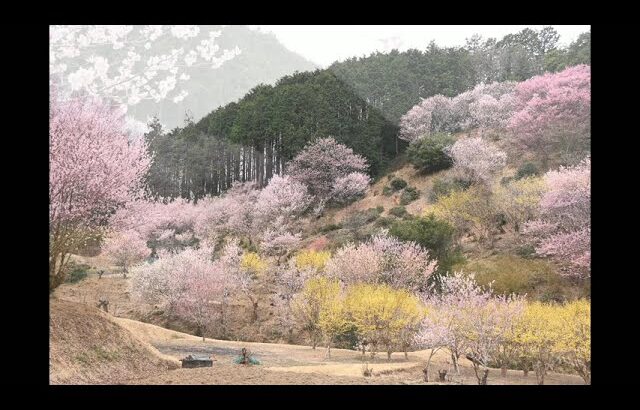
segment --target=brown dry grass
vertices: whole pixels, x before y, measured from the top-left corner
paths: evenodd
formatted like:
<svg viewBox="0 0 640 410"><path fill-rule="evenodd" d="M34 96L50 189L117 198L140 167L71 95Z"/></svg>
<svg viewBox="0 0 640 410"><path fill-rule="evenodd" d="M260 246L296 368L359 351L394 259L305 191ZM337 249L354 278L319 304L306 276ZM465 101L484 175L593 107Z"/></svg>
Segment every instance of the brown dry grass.
<svg viewBox="0 0 640 410"><path fill-rule="evenodd" d="M390 361L382 354L372 360L368 355L363 359L360 352L343 349L331 349L331 358L326 358L324 348L313 349L308 346L266 343L257 343L208 339L204 341L199 337L124 318L115 318L92 307L54 298L51 302L51 320L50 383L55 384L424 384L422 370L429 354L429 350L410 352L407 360L402 353L394 353ZM211 355L215 360L212 368L168 370L177 367L179 358L193 353ZM507 378L499 377L499 370L495 369L490 372L489 384L535 384L535 377L523 377L521 372L509 371ZM247 348L262 362L257 366L234 365L233 360L243 346ZM463 359L461 363L461 375L453 377L452 383L476 384L470 363ZM547 377L547 384L582 384L579 376L552 374ZM447 355L441 351L432 360L431 372L435 376L437 370L449 368ZM363 377L365 361L373 373L372 377Z"/></svg>
<svg viewBox="0 0 640 410"><path fill-rule="evenodd" d="M158 373L180 364L174 358L163 355L150 345L142 341L113 321L109 315L92 307L51 297L50 302L50 384L107 384L138 377L142 375Z"/></svg>

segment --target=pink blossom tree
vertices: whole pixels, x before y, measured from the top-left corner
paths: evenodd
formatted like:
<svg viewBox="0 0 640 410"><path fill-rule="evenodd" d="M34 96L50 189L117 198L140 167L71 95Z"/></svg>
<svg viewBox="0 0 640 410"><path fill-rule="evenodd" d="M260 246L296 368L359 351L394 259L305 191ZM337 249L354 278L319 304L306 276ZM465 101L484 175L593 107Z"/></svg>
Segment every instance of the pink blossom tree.
<svg viewBox="0 0 640 410"><path fill-rule="evenodd" d="M159 251L159 258L155 261L136 266L132 270L132 296L137 300L147 303L163 306L168 312L197 325L204 339L205 334L222 314L222 304L224 300L226 288L232 280L222 264L212 260L212 249L205 247L198 249L189 248L179 253L172 253L164 251Z"/></svg>
<svg viewBox="0 0 640 410"><path fill-rule="evenodd" d="M468 359L472 361L477 379L479 384L486 384L489 362L497 357L498 349L517 319L524 311L524 298L514 296L493 296L490 288L485 289L476 284L473 274L465 275L461 271L448 276L438 277L429 294L424 298L431 321L425 322L425 333L433 326L435 334L430 336L422 336L433 345L444 344L451 354L455 370L459 374L458 359L464 353Z"/></svg>
<svg viewBox="0 0 640 410"><path fill-rule="evenodd" d="M65 278L65 267L70 255L108 224L109 216L119 207L130 200L141 187L142 179L150 164L145 145L142 139L132 138L126 130L122 113L95 99L84 98L60 102L53 95L50 110L50 140L49 157L50 161L49 192L50 251L49 264L50 292L54 290Z"/></svg>
<svg viewBox="0 0 640 410"><path fill-rule="evenodd" d="M197 258L191 261L191 273L185 278L184 289L184 293L178 300L176 307L176 312L178 316L196 324L201 334L204 342L205 340L205 335L217 321L220 314L219 306L224 295L226 276L218 264L213 264L208 257L211 253L206 252L199 253Z"/></svg>
<svg viewBox="0 0 640 410"><path fill-rule="evenodd" d="M505 153L492 144L479 137L460 139L451 147L449 151L454 163L454 171L462 178L473 183L484 184L489 184L495 175L503 169L506 164L506 153Z"/></svg>
<svg viewBox="0 0 640 410"><path fill-rule="evenodd" d="M294 260L290 259L287 264L279 267L276 272L276 279L277 291L274 302L278 323L285 329L287 337L289 343L293 342L293 333L296 321L292 308L292 302L296 294L301 292L307 279L317 274L317 272L311 268L299 270Z"/></svg>
<svg viewBox="0 0 640 410"><path fill-rule="evenodd" d="M473 363L475 374L479 384L486 385L489 371L489 364L499 357L499 350L507 338L519 317L524 313L524 298L513 295L507 296L502 295L488 298L476 297L470 299L461 308L465 309L465 335L468 352L466 356Z"/></svg>
<svg viewBox="0 0 640 410"><path fill-rule="evenodd" d="M135 231L130 230L122 232L115 232L108 236L101 247L102 252L117 266L121 267L125 279L129 268L134 265L141 262L151 254L151 250L147 246L146 241Z"/></svg>
<svg viewBox="0 0 640 410"><path fill-rule="evenodd" d="M256 221L264 225L270 225L276 218L281 217L285 219L293 218L300 215L306 211L311 203L312 199L308 193L308 189L304 184L293 179L289 175L283 176L275 175L269 182L269 184L261 190L257 196L254 211Z"/></svg>
<svg viewBox="0 0 640 410"><path fill-rule="evenodd" d="M407 141L412 142L424 136L428 136L436 132L447 132L452 130L452 103L451 99L442 95L437 95L424 99L405 114L400 121L400 133L399 137Z"/></svg>
<svg viewBox="0 0 640 410"><path fill-rule="evenodd" d="M280 229L267 229L262 235L262 240L260 246L261 249L266 255L276 257L276 261L277 265L280 265L281 259L299 247L301 240L301 234L298 233L294 234L282 228L282 224Z"/></svg>
<svg viewBox="0 0 640 410"><path fill-rule="evenodd" d="M526 224L523 232L532 238L536 244L536 252L543 256L550 256L561 262L571 262L564 274L574 276L590 276L591 248L591 173L590 158L588 157L575 167L562 167L556 171L549 171L545 176L547 191L543 196L540 202L540 219Z"/></svg>
<svg viewBox="0 0 640 410"><path fill-rule="evenodd" d="M425 368L423 370L425 382L429 382L429 373L431 361L437 352L449 346L451 337L449 326L444 315L439 315L437 310L427 310L427 314L415 336L415 344L422 349L429 349L429 354Z"/></svg>
<svg viewBox="0 0 640 410"><path fill-rule="evenodd" d="M328 200L333 190L334 184L337 178L344 177L354 172L366 172L368 167L366 159L344 145L337 142L333 137L318 139L310 143L289 162L286 168L286 172L293 180L308 186L309 192L320 200Z"/></svg>
<svg viewBox="0 0 640 410"><path fill-rule="evenodd" d="M508 128L511 132L516 143L522 148L535 151L545 163L554 152L570 159L576 156L584 156L590 149L591 111L591 70L589 65L578 65L556 73L547 73L520 83L515 87L515 111L508 124Z"/></svg>
<svg viewBox="0 0 640 410"><path fill-rule="evenodd" d="M328 261L325 269L328 275L339 278L347 284L362 282L374 284L383 283L399 288L417 290L426 286L426 281L435 270L437 262L427 251L414 242L404 242L384 232L375 235L368 241L357 245L353 244L346 245L337 251L333 258Z"/></svg>
<svg viewBox="0 0 640 410"><path fill-rule="evenodd" d="M334 182L333 189L331 195L331 197L334 202L343 204L348 203L364 195L372 179L366 174L359 172L354 172L342 177L338 177Z"/></svg>

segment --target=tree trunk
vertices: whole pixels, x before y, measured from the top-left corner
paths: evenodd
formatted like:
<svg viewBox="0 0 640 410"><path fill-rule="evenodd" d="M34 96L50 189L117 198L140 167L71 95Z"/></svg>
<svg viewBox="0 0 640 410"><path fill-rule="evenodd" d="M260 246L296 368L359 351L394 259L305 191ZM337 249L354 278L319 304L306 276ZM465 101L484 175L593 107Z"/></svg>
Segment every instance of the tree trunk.
<svg viewBox="0 0 640 410"><path fill-rule="evenodd" d="M459 370L458 361L457 355L455 353L451 353L451 356L455 371L458 376L460 374Z"/></svg>
<svg viewBox="0 0 640 410"><path fill-rule="evenodd" d="M501 368L501 377L506 377L507 375L507 369L505 365L504 364Z"/></svg>
<svg viewBox="0 0 640 410"><path fill-rule="evenodd" d="M387 349L388 360L390 361L391 359L392 351L388 350Z"/></svg>
<svg viewBox="0 0 640 410"><path fill-rule="evenodd" d="M331 340L329 340L327 345L327 349L325 354L325 358L330 358L331 356L331 351L330 353L331 345Z"/></svg>
<svg viewBox="0 0 640 410"><path fill-rule="evenodd" d="M404 349L404 354L405 360L408 360L408 354L406 346Z"/></svg>
<svg viewBox="0 0 640 410"><path fill-rule="evenodd" d="M537 363L533 366L535 371L538 384L539 385L543 385L544 383L544 379L546 371L545 366L540 364L541 363Z"/></svg>
<svg viewBox="0 0 640 410"><path fill-rule="evenodd" d="M523 375L524 377L528 377L529 369L524 369L523 371Z"/></svg>
<svg viewBox="0 0 640 410"><path fill-rule="evenodd" d="M489 370L490 369L485 369L483 372L482 381L481 385L487 385L487 381Z"/></svg>
<svg viewBox="0 0 640 410"><path fill-rule="evenodd" d="M439 370L439 381L442 382L446 382L446 380L447 370Z"/></svg>
<svg viewBox="0 0 640 410"><path fill-rule="evenodd" d="M251 323L255 323L257 321L258 317L258 301L252 301L252 312Z"/></svg>
<svg viewBox="0 0 640 410"><path fill-rule="evenodd" d="M429 373L429 369L431 360L434 355L433 349L432 349L428 359L427 362L425 369L423 370L425 382L429 382L428 377Z"/></svg>

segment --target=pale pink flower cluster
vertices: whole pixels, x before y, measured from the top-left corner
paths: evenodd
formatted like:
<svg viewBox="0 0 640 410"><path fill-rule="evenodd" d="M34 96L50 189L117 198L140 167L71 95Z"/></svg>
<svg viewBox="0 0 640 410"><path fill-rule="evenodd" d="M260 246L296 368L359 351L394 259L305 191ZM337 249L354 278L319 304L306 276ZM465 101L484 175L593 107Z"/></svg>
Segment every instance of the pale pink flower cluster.
<svg viewBox="0 0 640 410"><path fill-rule="evenodd" d="M565 275L574 275L579 276L590 275L591 249L591 169L590 158L586 158L577 166L568 168L562 167L556 171L549 171L545 176L547 190L540 202L540 219L526 224L524 232L535 240L537 244L536 251L539 255L551 256L562 262L569 261L573 267L564 271Z"/></svg>
<svg viewBox="0 0 640 410"><path fill-rule="evenodd" d="M365 173L368 167L366 159L344 145L338 143L333 137L318 139L307 145L286 167L287 174L294 180L306 185L310 193L320 199L330 199L337 178L344 177L355 172Z"/></svg>
<svg viewBox="0 0 640 410"><path fill-rule="evenodd" d="M506 153L502 151L494 145L487 141L479 137L459 139L448 151L453 160L454 164L454 170L460 178L467 180L474 183L482 183L487 184L491 182L492 178L502 170L506 164Z"/></svg>
<svg viewBox="0 0 640 410"><path fill-rule="evenodd" d="M403 242L383 231L364 243L346 245L337 251L333 258L327 262L326 271L328 275L339 278L346 283L385 283L395 287L416 290L424 287L428 278L436 269L437 261L430 256L429 252L414 242Z"/></svg>
<svg viewBox="0 0 640 410"><path fill-rule="evenodd" d="M364 195L371 182L371 178L366 174L359 172L354 172L342 177L338 177L334 182L333 189L331 195L333 201L343 204L348 203Z"/></svg>

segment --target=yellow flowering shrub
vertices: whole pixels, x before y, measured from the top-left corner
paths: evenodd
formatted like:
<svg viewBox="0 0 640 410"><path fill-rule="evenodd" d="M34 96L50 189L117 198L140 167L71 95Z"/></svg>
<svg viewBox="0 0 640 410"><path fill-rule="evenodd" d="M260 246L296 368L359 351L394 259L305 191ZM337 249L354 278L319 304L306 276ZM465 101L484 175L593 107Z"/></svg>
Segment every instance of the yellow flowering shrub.
<svg viewBox="0 0 640 410"><path fill-rule="evenodd" d="M338 280L331 280L324 277L318 277L307 280L302 291L292 300L292 310L297 320L309 334L314 349L319 341L322 330L330 333L335 329L340 327L340 324L334 324L333 321L341 321L342 314L340 297L340 284Z"/></svg>
<svg viewBox="0 0 640 410"><path fill-rule="evenodd" d="M562 352L565 362L571 366L585 381L585 383L590 384L591 368L591 327L590 302L584 299L581 299L576 301L570 302L563 306L561 318L561 325L563 330L558 341L557 349Z"/></svg>
<svg viewBox="0 0 640 410"><path fill-rule="evenodd" d="M241 266L242 268L255 274L259 274L264 272L268 266L267 262L262 259L257 253L252 252L248 252L243 255L241 259Z"/></svg>
<svg viewBox="0 0 640 410"><path fill-rule="evenodd" d="M373 345L375 351L377 345L383 345L387 347L387 351L389 358L396 344L402 343L403 336L409 329L416 328L424 316L424 309L418 298L405 290L396 290L386 285L356 284L347 289L347 293L345 301L346 309L351 320L361 337Z"/></svg>
<svg viewBox="0 0 640 410"><path fill-rule="evenodd" d="M496 216L496 212L489 193L480 188L473 187L463 191L454 191L447 195L440 197L430 210L425 211L425 216L432 212L436 217L447 221L455 228L457 236L461 237L465 232L469 230L481 241L492 238L492 230L495 224Z"/></svg>
<svg viewBox="0 0 640 410"><path fill-rule="evenodd" d="M538 302L528 303L522 316L515 326L513 340L517 347L520 358L523 362L531 364L535 370L539 385L543 384L546 373L557 363L560 352L558 342L563 336L563 306L545 304Z"/></svg>
<svg viewBox="0 0 640 410"><path fill-rule="evenodd" d="M528 177L512 181L505 185L498 185L494 191L493 200L497 209L505 216L507 223L513 226L517 232L523 224L537 216L539 202L545 191L545 184L543 179L538 177Z"/></svg>
<svg viewBox="0 0 640 410"><path fill-rule="evenodd" d="M310 269L308 268L314 269L317 271L323 271L327 262L331 257L331 253L328 251L302 250L295 257L295 262L296 266L299 270Z"/></svg>

